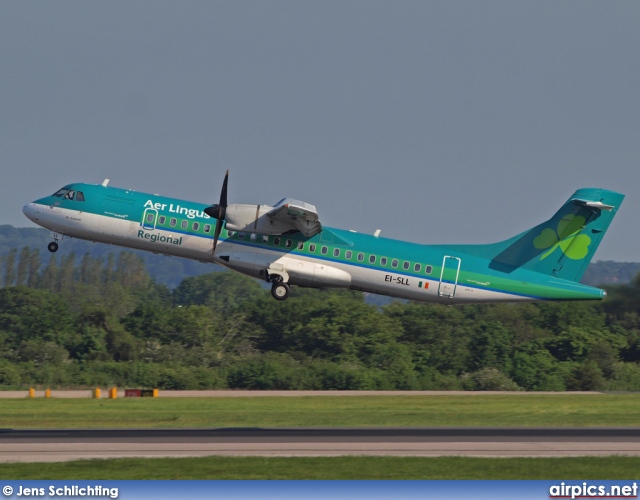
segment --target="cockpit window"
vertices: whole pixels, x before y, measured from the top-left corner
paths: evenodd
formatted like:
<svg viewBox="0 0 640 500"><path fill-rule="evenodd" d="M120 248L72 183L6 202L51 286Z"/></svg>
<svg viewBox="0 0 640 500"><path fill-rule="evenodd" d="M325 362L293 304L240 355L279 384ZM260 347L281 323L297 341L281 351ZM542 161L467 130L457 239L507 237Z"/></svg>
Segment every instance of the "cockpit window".
<svg viewBox="0 0 640 500"><path fill-rule="evenodd" d="M57 197L61 197L67 193L70 190L66 188L62 188L52 195L52 196Z"/></svg>
<svg viewBox="0 0 640 500"><path fill-rule="evenodd" d="M76 195L76 201L85 201L84 195L83 192L79 191L78 191Z"/></svg>
<svg viewBox="0 0 640 500"><path fill-rule="evenodd" d="M75 198L75 193L77 193L73 190L69 190L68 192L64 194L63 198L65 199L72 200Z"/></svg>

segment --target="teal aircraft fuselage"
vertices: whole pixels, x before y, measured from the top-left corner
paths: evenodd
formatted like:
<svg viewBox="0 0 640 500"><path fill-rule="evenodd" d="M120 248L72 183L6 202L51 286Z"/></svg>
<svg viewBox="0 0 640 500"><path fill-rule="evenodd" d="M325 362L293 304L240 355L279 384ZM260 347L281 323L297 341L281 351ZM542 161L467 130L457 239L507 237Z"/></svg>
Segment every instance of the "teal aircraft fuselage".
<svg viewBox="0 0 640 500"><path fill-rule="evenodd" d="M68 185L54 194L25 205L23 211L29 219L51 231L53 240L48 249L55 252L62 237L71 237L219 264L235 271L271 282L273 296L281 301L288 296L289 286L348 288L411 300L452 304L487 302L603 299L606 294L603 290L583 285L579 281L624 197L620 193L592 188L578 190L551 219L506 241L484 245L423 245L321 226L313 206L289 199L274 207L252 205L229 205L220 217L219 240L214 252L214 235L218 221L205 212L211 212L209 205L111 187L106 182L101 185L78 183Z"/></svg>

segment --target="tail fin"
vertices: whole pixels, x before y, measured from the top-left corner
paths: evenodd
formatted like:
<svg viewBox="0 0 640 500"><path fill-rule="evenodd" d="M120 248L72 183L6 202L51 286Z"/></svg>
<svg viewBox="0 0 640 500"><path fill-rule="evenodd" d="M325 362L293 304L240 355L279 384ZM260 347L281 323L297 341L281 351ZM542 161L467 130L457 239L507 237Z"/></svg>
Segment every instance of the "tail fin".
<svg viewBox="0 0 640 500"><path fill-rule="evenodd" d="M492 259L489 268L509 273L521 268L576 282L580 280L597 249L604 235L624 198L622 194L602 189L587 188L576 191L551 219L507 241L492 245L486 245L481 253Z"/></svg>

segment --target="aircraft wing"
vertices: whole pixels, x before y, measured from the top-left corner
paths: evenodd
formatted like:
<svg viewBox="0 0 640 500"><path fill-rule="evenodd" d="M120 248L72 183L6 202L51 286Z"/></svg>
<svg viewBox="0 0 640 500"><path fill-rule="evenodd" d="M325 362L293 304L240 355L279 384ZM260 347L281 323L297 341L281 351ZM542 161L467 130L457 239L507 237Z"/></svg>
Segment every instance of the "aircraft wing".
<svg viewBox="0 0 640 500"><path fill-rule="evenodd" d="M322 230L322 226L315 206L309 204L301 201L289 198L286 198L281 200L275 205L271 211L266 214L273 223L280 223L277 225L290 226L292 230L298 230L306 237L310 237L316 234Z"/></svg>

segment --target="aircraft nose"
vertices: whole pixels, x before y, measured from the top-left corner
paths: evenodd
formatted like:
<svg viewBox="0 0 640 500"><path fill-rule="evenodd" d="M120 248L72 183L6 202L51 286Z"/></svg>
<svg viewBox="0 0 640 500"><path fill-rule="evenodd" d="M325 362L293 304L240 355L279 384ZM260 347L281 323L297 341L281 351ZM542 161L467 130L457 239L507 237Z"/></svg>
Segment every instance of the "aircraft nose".
<svg viewBox="0 0 640 500"><path fill-rule="evenodd" d="M35 221L37 217L36 212L35 204L33 203L27 203L23 208L23 212L26 217L33 221Z"/></svg>

